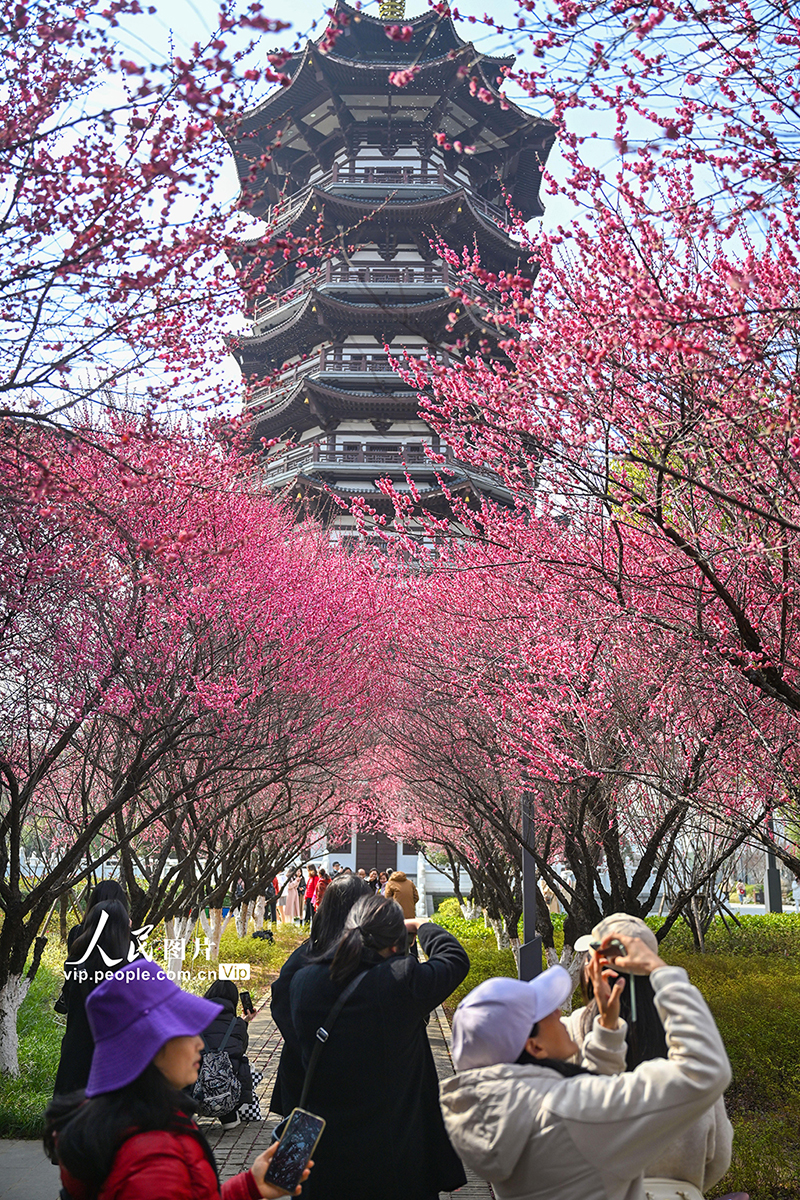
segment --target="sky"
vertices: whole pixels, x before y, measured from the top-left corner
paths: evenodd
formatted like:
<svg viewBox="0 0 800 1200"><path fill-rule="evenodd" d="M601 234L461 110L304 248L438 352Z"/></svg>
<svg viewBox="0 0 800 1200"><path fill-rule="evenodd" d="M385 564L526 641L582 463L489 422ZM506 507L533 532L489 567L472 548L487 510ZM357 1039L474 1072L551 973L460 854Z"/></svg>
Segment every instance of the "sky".
<svg viewBox="0 0 800 1200"><path fill-rule="evenodd" d="M154 62L188 50L195 41L204 42L217 28L218 3L213 0L153 0L158 12L130 20L118 35L121 44L139 59L150 52ZM264 35L261 42L264 54L279 46L288 47L297 39L303 45L308 38L318 38L328 23L325 10L334 0L274 0L264 0L264 15L291 21L291 29L279 34ZM459 34L466 41L472 41L478 49L488 53L508 53L508 35L499 36L481 24L470 25L465 19L456 23ZM516 26L516 4L511 0L498 0L490 7L495 22ZM565 223L572 215L551 198L545 218L545 225ZM510 97L525 110L546 115L520 91L511 86L506 89ZM419 0L406 0L406 17L415 17L427 11L427 5ZM458 3L458 11L465 17L471 14L481 17L486 9L468 0L466 4ZM558 179L562 169L557 145L551 154L548 165ZM363 0L362 9L372 15L378 15L378 0ZM228 184L234 196L239 189L232 167ZM525 42L521 41L522 63L526 62ZM268 88L259 85L259 96L267 94Z"/></svg>

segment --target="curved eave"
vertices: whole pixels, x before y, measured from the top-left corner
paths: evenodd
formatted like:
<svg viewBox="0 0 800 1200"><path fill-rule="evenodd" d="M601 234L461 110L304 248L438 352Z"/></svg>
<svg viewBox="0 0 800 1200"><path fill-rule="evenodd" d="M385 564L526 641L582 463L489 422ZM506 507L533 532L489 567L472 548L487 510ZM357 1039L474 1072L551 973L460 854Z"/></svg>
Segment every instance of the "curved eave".
<svg viewBox="0 0 800 1200"><path fill-rule="evenodd" d="M335 12L344 14L346 21L343 32L336 40L334 54L355 64L364 62L363 57L348 55L348 50L360 45L368 53L386 53L390 56L391 67L419 60L423 62L432 57L440 58L452 51L456 53L471 50L476 60L484 61L490 70L499 71L504 67L513 65L517 58L514 54L495 56L482 54L475 50L473 44L461 38L449 13L441 14L429 10L416 17L402 17L402 24L411 27L413 34L409 43L393 42L386 37L386 28L394 22L367 14L346 4L338 3ZM302 65L302 52L285 62L283 72L292 77ZM310 45L317 49L322 39L307 42L306 51Z"/></svg>
<svg viewBox="0 0 800 1200"><path fill-rule="evenodd" d="M449 13L437 13L430 9L415 17L403 17L401 22L393 22L370 15L339 0L335 6L335 13L343 13L349 23L344 27L351 30L350 34L345 33L336 40L337 49L351 41L371 35L370 40L373 45L382 47L386 44L400 51L407 50L409 61L418 55L423 47L418 35L426 35L436 50L459 51L466 48L475 49L461 38ZM395 43L386 38L385 30L388 25L397 23L409 26L415 31L410 43ZM515 55L494 58L485 56L490 62L498 67L512 64L515 60ZM438 26L437 33L431 34Z"/></svg>
<svg viewBox="0 0 800 1200"><path fill-rule="evenodd" d="M394 55L381 62L367 63L348 59L333 53L323 56L312 43L308 43L295 73L287 85L274 90L257 105L243 112L235 127L228 130L228 139L235 151L237 141L254 137L265 124L278 125L288 115L316 102L321 93L390 91L388 72L413 62L413 55L406 62ZM470 45L464 44L455 59L447 55L419 63L416 78L404 89L393 89L401 109L403 97L453 89L453 99L478 122L488 124L496 137L507 137L522 129L536 129L541 141L556 133L550 121L527 113L511 100L505 100L506 107L500 108L496 73L504 65L501 61L496 68L478 54L474 62L468 61L469 74L459 78L460 58L469 58ZM486 105L469 91L471 74L477 75L495 98L494 105Z"/></svg>
<svg viewBox="0 0 800 1200"><path fill-rule="evenodd" d="M415 304L378 305L374 303L358 304L335 298L312 288L293 313L284 321L258 335L239 338L232 352L246 376L268 364L280 364L300 349L308 350L323 342L338 339L352 333L364 333L382 340L390 340L401 334L429 337L443 329L447 315L457 303L448 296Z"/></svg>
<svg viewBox="0 0 800 1200"><path fill-rule="evenodd" d="M333 388L316 379L300 380L290 393L275 404L253 415L254 423L253 440L257 445L262 437L282 437L292 430L297 436L313 428L325 429L331 422L349 418L398 420L415 418L418 414L417 393L410 390L382 393L355 393ZM399 376L393 376L399 389L404 386Z"/></svg>
<svg viewBox="0 0 800 1200"><path fill-rule="evenodd" d="M355 498L368 498L370 506L380 515L393 516L395 511L392 499L376 488L368 490L352 491L304 472L298 472L294 479L282 489L287 492L299 489L302 494L301 503L306 506L313 505L314 509L326 516L335 517L341 515L342 508L335 498L348 504ZM410 515L412 520L415 513L426 513L446 519L452 516L452 506L448 496L475 499L476 505L481 495L487 495L497 502L510 507L513 503L513 495L502 487L491 487L481 481L455 476L452 480L447 479L447 495L440 486L422 492ZM377 471L375 478L392 473L385 468L382 473ZM447 477L447 472L443 470L442 474Z"/></svg>
<svg viewBox="0 0 800 1200"><path fill-rule="evenodd" d="M477 237L478 247L490 257L500 254L504 268L518 265L521 273L531 275L536 268L528 262L527 251L473 204L469 193L465 188L431 200L384 203L376 210L374 200L335 195L312 186L303 206L287 219L276 224L275 237L290 232L301 237L310 225L315 225L319 210L324 209L326 234L333 235L341 225L348 229L347 241L359 244L376 240L375 235L390 229L408 229L435 234L458 252ZM239 256L230 255L238 266L252 260L254 243L241 242ZM282 259L276 259L275 291L283 290L286 285L280 273Z"/></svg>

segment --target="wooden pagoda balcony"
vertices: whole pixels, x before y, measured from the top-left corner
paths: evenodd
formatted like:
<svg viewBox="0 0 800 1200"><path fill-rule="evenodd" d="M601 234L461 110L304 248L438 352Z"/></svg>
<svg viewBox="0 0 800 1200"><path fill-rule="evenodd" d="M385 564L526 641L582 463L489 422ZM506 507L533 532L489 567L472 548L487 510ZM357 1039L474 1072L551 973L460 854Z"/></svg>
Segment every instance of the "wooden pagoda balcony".
<svg viewBox="0 0 800 1200"><path fill-rule="evenodd" d="M371 194L378 188L390 190L399 189L436 189L441 193L465 191L473 208L494 222L507 224L508 212L476 195L464 179L459 179L447 172L442 164L430 165L426 168L420 165L391 167L372 165L349 167L334 163L331 169L311 180L309 185L287 203L273 205L270 209L270 218L284 222L291 219L305 207L309 187L325 190L350 186L367 189ZM407 195L400 191L397 198L408 199Z"/></svg>
<svg viewBox="0 0 800 1200"><path fill-rule="evenodd" d="M255 392L248 407L251 413L259 413L267 410L289 392L299 380L313 374L350 375L395 374L392 367L384 352L340 351L330 346L323 346L318 353L304 362L296 364L277 375L274 381ZM411 355L411 365L418 361L425 365L432 362L444 365L446 361L444 354L440 352L432 355ZM396 357L402 362L406 361L401 349L398 349ZM398 390L403 388L403 382L398 376L397 381Z"/></svg>
<svg viewBox="0 0 800 1200"><path fill-rule="evenodd" d="M491 299L488 293L470 281L465 281L445 263L430 265L415 264L388 266L384 263L355 263L350 266L333 264L328 260L313 278L301 284L295 284L274 295L258 297L253 315L256 322L284 306L301 300L310 286L331 291L338 285L350 286L357 285L367 288L397 287L402 297L402 289L416 289L423 288L442 289L451 285L460 287L468 294L489 303Z"/></svg>
<svg viewBox="0 0 800 1200"><path fill-rule="evenodd" d="M374 468L396 468L394 472L423 467L432 475L442 469L489 480L496 485L504 486L501 477L488 467L476 468L455 457L449 446L443 449L444 463L435 463L427 457L424 446L419 442L402 444L390 443L379 448L361 443L329 449L315 441L266 462L263 471L263 480L268 481L281 476L288 477L308 471L319 471L323 474L333 473L348 478L357 478L372 482L376 476Z"/></svg>

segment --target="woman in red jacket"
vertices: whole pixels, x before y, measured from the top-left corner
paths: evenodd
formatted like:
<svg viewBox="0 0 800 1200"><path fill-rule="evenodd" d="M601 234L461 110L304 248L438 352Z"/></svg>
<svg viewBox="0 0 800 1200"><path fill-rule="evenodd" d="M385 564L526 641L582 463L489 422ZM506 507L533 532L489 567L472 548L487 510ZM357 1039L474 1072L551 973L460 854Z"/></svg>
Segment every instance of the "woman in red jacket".
<svg viewBox="0 0 800 1200"><path fill-rule="evenodd" d="M276 1146L259 1155L251 1168L220 1186L213 1153L193 1117L195 1105L182 1089L196 1082L204 1040L199 1035L219 1013L222 1006L184 992L169 980L158 964L139 958L116 972L97 987L87 999L86 1011L96 1044L86 1092L57 1098L47 1111L46 1152L57 1154L64 1191L70 1200L255 1200L282 1196L286 1193L263 1180Z"/></svg>
<svg viewBox="0 0 800 1200"><path fill-rule="evenodd" d="M319 877L314 863L308 864L309 877L305 892L305 902L304 923L310 924L313 919L314 911L316 903L317 891L319 884Z"/></svg>

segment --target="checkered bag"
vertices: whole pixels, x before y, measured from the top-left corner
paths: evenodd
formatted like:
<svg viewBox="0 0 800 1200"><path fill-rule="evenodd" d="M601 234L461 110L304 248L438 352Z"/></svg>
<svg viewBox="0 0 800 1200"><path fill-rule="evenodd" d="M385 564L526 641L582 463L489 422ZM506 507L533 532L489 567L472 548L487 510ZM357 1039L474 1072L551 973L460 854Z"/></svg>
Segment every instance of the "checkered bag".
<svg viewBox="0 0 800 1200"><path fill-rule="evenodd" d="M259 1099L255 1095L253 1101L240 1105L238 1112L241 1119L247 1121L263 1121Z"/></svg>
<svg viewBox="0 0 800 1200"><path fill-rule="evenodd" d="M251 1065L251 1072L253 1089L253 1100L240 1105L238 1111L240 1118L247 1121L259 1121L263 1120L259 1098L255 1091L256 1086L263 1080L263 1073L259 1070L253 1070Z"/></svg>

